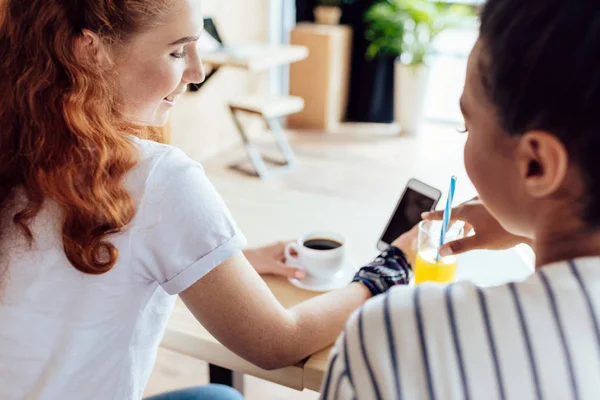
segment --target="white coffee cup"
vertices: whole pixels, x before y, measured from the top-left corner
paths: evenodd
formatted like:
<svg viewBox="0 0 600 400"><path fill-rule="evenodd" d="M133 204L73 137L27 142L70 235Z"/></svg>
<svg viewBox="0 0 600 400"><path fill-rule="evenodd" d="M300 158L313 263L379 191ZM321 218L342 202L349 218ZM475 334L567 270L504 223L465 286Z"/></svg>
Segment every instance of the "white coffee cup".
<svg viewBox="0 0 600 400"><path fill-rule="evenodd" d="M285 254L287 262L301 269L305 270L309 276L315 279L325 281L333 279L342 267L345 260L345 239L341 235L329 232L315 232L304 235L295 242L290 242L285 249ZM293 250L297 255L292 254Z"/></svg>

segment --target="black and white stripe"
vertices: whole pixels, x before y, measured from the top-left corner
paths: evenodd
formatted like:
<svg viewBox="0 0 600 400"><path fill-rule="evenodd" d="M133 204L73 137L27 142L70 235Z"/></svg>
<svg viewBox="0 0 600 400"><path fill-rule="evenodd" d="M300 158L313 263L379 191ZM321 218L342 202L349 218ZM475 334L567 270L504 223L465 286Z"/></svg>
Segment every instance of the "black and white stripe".
<svg viewBox="0 0 600 400"><path fill-rule="evenodd" d="M551 399L600 399L600 258L557 264L543 268L524 281L493 287L477 287L465 282L449 285L421 285L414 287L399 287L373 299L349 321L344 339L338 341L331 360L331 366L323 384L322 399L486 399Z"/></svg>

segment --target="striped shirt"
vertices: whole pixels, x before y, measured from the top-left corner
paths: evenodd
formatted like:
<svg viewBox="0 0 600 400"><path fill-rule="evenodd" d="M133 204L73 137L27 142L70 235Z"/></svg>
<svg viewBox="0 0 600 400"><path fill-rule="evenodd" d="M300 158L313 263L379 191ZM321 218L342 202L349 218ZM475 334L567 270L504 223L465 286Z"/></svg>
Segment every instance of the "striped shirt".
<svg viewBox="0 0 600 400"><path fill-rule="evenodd" d="M323 400L352 399L366 400L385 399L519 399L600 399L600 257L553 264L540 269L525 280L492 287L478 287L465 281L446 285L429 283L411 287L395 287L386 294L374 298L354 313L335 345L321 391Z"/></svg>

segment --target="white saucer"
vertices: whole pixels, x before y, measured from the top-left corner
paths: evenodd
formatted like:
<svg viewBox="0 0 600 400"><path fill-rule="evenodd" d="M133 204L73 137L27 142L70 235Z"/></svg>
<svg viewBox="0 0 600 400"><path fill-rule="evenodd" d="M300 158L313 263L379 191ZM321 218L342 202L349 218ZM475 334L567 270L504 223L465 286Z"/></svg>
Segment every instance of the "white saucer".
<svg viewBox="0 0 600 400"><path fill-rule="evenodd" d="M357 270L357 268L351 263L346 260L343 266L332 279L325 281L316 279L310 276L308 276L301 280L290 278L289 280L294 286L308 291L317 292L326 292L342 288L350 284Z"/></svg>

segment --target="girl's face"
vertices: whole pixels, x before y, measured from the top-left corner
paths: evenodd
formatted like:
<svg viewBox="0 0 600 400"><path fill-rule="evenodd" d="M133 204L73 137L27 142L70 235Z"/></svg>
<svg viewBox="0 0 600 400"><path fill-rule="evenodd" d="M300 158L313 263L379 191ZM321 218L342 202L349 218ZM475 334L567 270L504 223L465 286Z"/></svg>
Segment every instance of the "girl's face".
<svg viewBox="0 0 600 400"><path fill-rule="evenodd" d="M488 209L504 227L511 232L525 236L530 236L531 232L527 223L528 219L525 215L528 209L529 202L524 192L519 156L519 138L514 138L502 131L495 109L487 98L482 82L480 71L483 43L479 40L472 51L467 68L467 76L464 90L461 100L461 108L469 134L465 147L464 155L466 170L481 199Z"/></svg>
<svg viewBox="0 0 600 400"><path fill-rule="evenodd" d="M154 126L161 126L167 123L170 113L179 98L185 91L189 83L201 83L205 77L203 66L198 54L197 41L203 29L203 18L200 8L200 0L172 0L173 6L166 19L161 25L134 36L112 51L116 71L118 75L118 89L117 98L123 115L133 122Z"/></svg>
<svg viewBox="0 0 600 400"><path fill-rule="evenodd" d="M464 90L461 100L461 107L469 133L464 152L466 170L486 207L508 231L518 235L532 238L541 233L547 234L555 229L566 231L566 221L576 221L581 208L576 205L583 195L584 189L579 170L569 162L569 155L563 143L554 135L548 132L533 129L518 135L512 135L504 131L496 108L489 98L484 86L481 73L489 62L485 56L484 43L480 38L472 51L467 68L467 76Z"/></svg>

